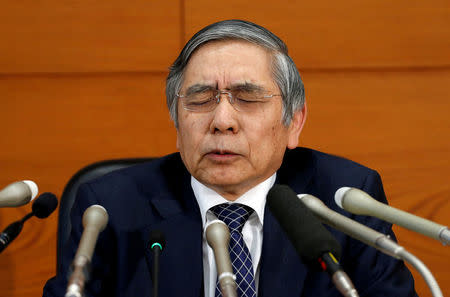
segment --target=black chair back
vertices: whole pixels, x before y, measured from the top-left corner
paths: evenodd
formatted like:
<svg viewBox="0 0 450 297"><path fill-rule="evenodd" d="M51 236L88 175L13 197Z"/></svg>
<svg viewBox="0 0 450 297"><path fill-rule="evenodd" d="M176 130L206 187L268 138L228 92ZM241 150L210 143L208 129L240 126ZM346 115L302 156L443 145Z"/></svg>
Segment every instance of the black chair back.
<svg viewBox="0 0 450 297"><path fill-rule="evenodd" d="M70 216L70 212L74 202L78 188L81 184L89 181L113 171L144 162L152 161L155 158L131 158L129 159L116 159L97 162L87 166L78 171L69 181L65 187L60 200L58 219L57 238L57 273L61 272L62 254L62 250L70 235L71 227Z"/></svg>

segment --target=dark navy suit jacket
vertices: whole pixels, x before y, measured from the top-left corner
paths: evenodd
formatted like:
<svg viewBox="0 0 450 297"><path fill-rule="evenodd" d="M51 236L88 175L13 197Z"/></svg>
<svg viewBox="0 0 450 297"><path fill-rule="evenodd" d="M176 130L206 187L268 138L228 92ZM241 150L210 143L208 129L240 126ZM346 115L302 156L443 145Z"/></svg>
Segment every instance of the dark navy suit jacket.
<svg viewBox="0 0 450 297"><path fill-rule="evenodd" d="M91 278L86 289L87 296L118 296L143 297L152 295L152 281L150 269L153 261L148 244L150 231L156 228L164 232L166 240L166 246L160 258L160 297L199 297L204 295L202 257L202 224L199 209L190 184L190 176L182 162L179 154L173 154L158 160L114 172L82 186L79 191L71 216L73 229L65 250L63 265L64 273L49 280L44 289L44 296L63 297L67 284L67 271L76 250L82 231L81 218L85 209L95 203L105 207L109 214L109 225L100 235L93 259ZM333 200L335 191L342 186L361 188L380 201L386 201L380 177L376 172L351 161L304 148L298 148L286 153L283 163L277 174L277 183L288 184L296 193L308 193L321 198L330 208L351 217L380 232L393 236L391 226L376 219L363 216L351 216L337 207ZM263 238L258 297L320 296L340 296L326 273L308 269L300 259L280 226L266 206L263 229ZM412 276L402 262L380 253L373 248L356 241L335 230L329 229L342 245L341 263L361 296L416 296Z"/></svg>

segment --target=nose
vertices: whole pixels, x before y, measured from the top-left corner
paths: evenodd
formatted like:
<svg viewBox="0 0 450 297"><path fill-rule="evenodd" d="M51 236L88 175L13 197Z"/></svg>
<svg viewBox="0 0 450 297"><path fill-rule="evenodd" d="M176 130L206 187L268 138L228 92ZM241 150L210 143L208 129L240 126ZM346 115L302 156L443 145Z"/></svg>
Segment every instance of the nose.
<svg viewBox="0 0 450 297"><path fill-rule="evenodd" d="M216 107L213 112L213 117L211 122L210 129L211 133L218 133L233 134L237 133L239 129L239 125L238 116L237 112L230 102L231 96L228 92L222 92L217 95L218 102Z"/></svg>

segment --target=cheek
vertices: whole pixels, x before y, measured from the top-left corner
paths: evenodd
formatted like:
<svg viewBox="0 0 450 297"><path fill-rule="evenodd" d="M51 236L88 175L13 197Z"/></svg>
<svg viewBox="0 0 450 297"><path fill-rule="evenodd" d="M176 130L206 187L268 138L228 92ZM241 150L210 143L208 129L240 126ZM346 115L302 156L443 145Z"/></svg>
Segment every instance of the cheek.
<svg viewBox="0 0 450 297"><path fill-rule="evenodd" d="M195 162L194 160L195 158L195 150L193 149L194 143L193 135L189 132L190 131L185 129L188 127L180 125L178 130L177 133L177 147L183 161L189 171L191 171L194 166Z"/></svg>
<svg viewBox="0 0 450 297"><path fill-rule="evenodd" d="M283 135L285 134L284 129L275 121L265 124L267 125L262 124L262 121L254 121L247 131L246 136L251 152L250 156L254 161L256 163L269 160L280 153L284 153L285 144L285 140Z"/></svg>
<svg viewBox="0 0 450 297"><path fill-rule="evenodd" d="M270 159L274 159L272 160L278 159L283 156L287 146L287 128L276 118L267 129L263 131L264 135L260 137L265 139L264 148L264 152L265 158Z"/></svg>
<svg viewBox="0 0 450 297"><path fill-rule="evenodd" d="M249 128L248 130L252 135L252 139L258 142L264 141L266 145L270 145L272 146L278 144L279 141L282 140L286 130L281 120L281 111L277 109L272 110L268 109L268 110L258 117L246 123Z"/></svg>
<svg viewBox="0 0 450 297"><path fill-rule="evenodd" d="M181 115L181 118L179 118L179 124L184 130L185 131L204 131L205 129L205 125L207 124L208 118L203 115L184 113L184 111Z"/></svg>
<svg viewBox="0 0 450 297"><path fill-rule="evenodd" d="M180 118L179 123L179 127L177 133L177 145L178 149L182 154L187 155L191 155L195 153L198 149L202 140L204 133L205 127L204 129L205 124L203 120L187 115L185 115Z"/></svg>

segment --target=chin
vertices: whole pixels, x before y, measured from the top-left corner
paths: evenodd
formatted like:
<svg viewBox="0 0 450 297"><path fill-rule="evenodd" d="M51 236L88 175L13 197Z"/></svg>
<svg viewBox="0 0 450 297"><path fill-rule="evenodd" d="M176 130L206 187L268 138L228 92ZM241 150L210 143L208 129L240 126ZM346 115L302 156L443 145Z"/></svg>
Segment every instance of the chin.
<svg viewBox="0 0 450 297"><path fill-rule="evenodd" d="M222 172L221 173L211 174L211 173L206 176L204 176L200 177L199 181L201 181L208 185L215 187L225 188L234 187L238 185L243 183L246 179L244 177L239 175L239 173L231 172L226 173Z"/></svg>

